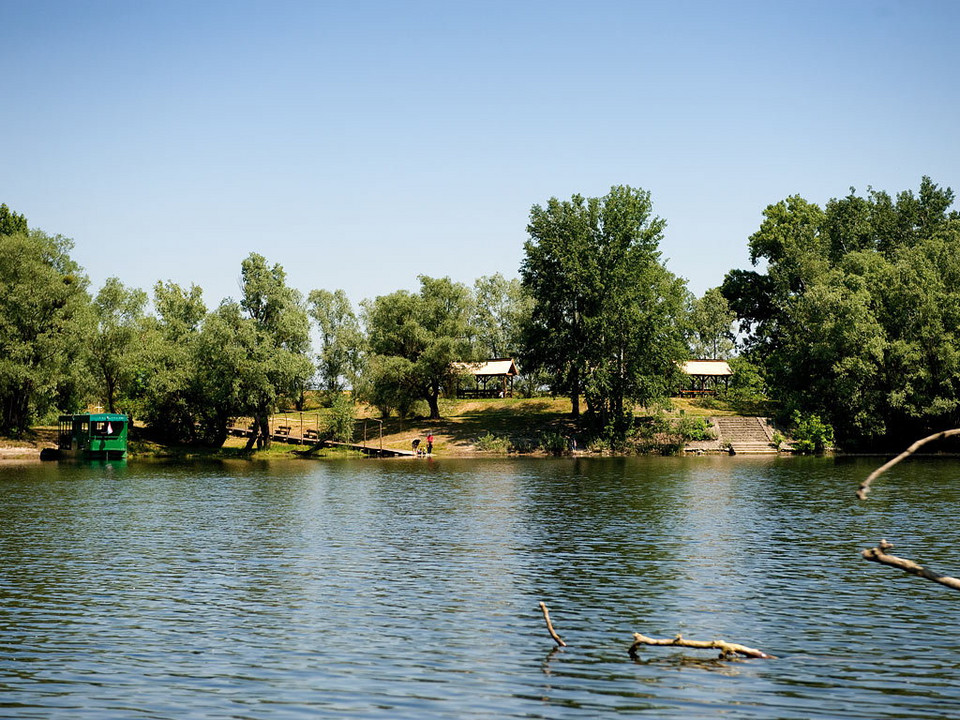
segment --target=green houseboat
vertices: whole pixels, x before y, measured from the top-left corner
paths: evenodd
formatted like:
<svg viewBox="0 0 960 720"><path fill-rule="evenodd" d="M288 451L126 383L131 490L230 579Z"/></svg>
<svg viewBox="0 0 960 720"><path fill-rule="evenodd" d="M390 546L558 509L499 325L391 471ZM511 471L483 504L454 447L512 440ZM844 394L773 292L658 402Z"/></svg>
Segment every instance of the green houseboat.
<svg viewBox="0 0 960 720"><path fill-rule="evenodd" d="M127 415L108 413L64 415L59 417L58 447L61 456L88 459L105 459L109 460L126 458L129 421Z"/></svg>

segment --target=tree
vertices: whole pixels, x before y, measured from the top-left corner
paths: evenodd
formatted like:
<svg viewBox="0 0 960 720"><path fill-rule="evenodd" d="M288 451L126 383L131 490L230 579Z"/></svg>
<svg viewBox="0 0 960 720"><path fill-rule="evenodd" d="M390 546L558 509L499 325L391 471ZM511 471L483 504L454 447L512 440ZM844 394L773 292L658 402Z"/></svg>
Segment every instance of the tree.
<svg viewBox="0 0 960 720"><path fill-rule="evenodd" d="M844 198L830 200L823 209L796 196L766 208L760 229L750 238L751 261L767 263L765 272L736 270L729 272L721 289L741 319L741 329L749 332L744 348L751 359L761 365L773 398L779 402L782 414L818 415L834 428L838 442L847 447L863 447L920 435L960 423L960 256L960 214L949 210L954 194L924 177L918 194L904 190L893 200L888 194L870 189L864 198L853 190Z"/></svg>
<svg viewBox="0 0 960 720"><path fill-rule="evenodd" d="M477 279L474 284L475 309L472 321L476 334L477 355L481 357L494 358L517 357L522 347L522 329L530 315L534 304L517 277L507 281L500 272L490 276L484 276Z"/></svg>
<svg viewBox="0 0 960 720"><path fill-rule="evenodd" d="M206 359L219 357L221 353L216 350L208 352L197 343L206 312L200 286L192 285L188 291L173 282L159 283L154 286L154 306L158 316L146 318L141 350L136 356L136 409L144 416L153 432L169 441L191 444L203 443L208 434L201 426L200 417L207 404L202 382L198 380L198 364ZM216 445L216 440L210 440L208 444Z"/></svg>
<svg viewBox="0 0 960 720"><path fill-rule="evenodd" d="M291 394L313 374L313 367L308 357L309 347L309 320L300 292L286 286L286 274L279 264L268 266L266 259L253 252L242 263L242 297L238 306L246 315L249 322L237 327L240 342L247 349L247 358L241 370L242 395L254 420L255 429L248 442L248 449L256 442L263 447L270 446L269 417L277 408L280 398ZM228 304L223 313L233 312Z"/></svg>
<svg viewBox="0 0 960 720"><path fill-rule="evenodd" d="M26 235L29 231L27 221L25 216L11 211L6 204L0 204L0 236L6 236L22 234Z"/></svg>
<svg viewBox="0 0 960 720"><path fill-rule="evenodd" d="M691 302L689 346L692 358L726 359L732 356L735 346L731 327L736 320L736 313L731 310L729 304L719 288L711 288L700 298L696 298Z"/></svg>
<svg viewBox="0 0 960 720"><path fill-rule="evenodd" d="M352 387L361 369L363 345L364 340L360 325L347 296L343 290L330 291L321 289L311 291L309 295L309 313L320 331L320 346L318 364L321 386L332 398L348 385Z"/></svg>
<svg viewBox="0 0 960 720"><path fill-rule="evenodd" d="M457 378L452 362L467 359L470 351L472 300L469 288L448 278L437 279L420 275L420 292L416 294L403 290L379 297L364 307L370 355L368 371L369 397L382 408L389 407L400 410L410 407L414 399L424 399L429 406L431 419L439 419L439 397L441 390Z"/></svg>
<svg viewBox="0 0 960 720"><path fill-rule="evenodd" d="M26 430L35 417L57 406L79 404L78 389L82 387L91 322L90 299L86 289L88 282L81 269L69 256L73 242L61 236L50 236L38 230L26 230L26 220L3 205L0 209L0 433L14 433Z"/></svg>
<svg viewBox="0 0 960 720"><path fill-rule="evenodd" d="M532 207L520 279L536 302L525 333L527 349L524 367L551 371L555 389L570 392L573 415L579 415L579 395L583 392L589 411L603 427L612 423L617 434L626 433L632 403L646 403L665 394L672 385L677 363L686 355L681 328L685 290L683 282L668 272L661 262L658 248L666 222L653 215L649 191L616 185L604 198L585 198L575 194L569 202L552 198L545 207Z"/></svg>
<svg viewBox="0 0 960 720"><path fill-rule="evenodd" d="M92 368L109 412L117 412L117 400L119 395L128 393L135 378L136 366L133 359L141 348L144 314L147 296L142 290L125 287L118 278L110 277L93 300L93 307L96 325L91 347Z"/></svg>

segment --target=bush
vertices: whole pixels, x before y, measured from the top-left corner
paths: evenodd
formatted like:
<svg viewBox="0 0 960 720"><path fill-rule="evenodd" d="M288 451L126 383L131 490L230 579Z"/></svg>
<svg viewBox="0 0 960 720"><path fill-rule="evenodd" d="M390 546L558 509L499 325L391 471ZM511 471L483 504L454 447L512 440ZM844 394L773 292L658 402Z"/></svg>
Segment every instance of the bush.
<svg viewBox="0 0 960 720"><path fill-rule="evenodd" d="M506 454L510 451L510 442L508 438L496 436L488 432L486 434L478 438L475 444L478 450L485 452L494 452Z"/></svg>
<svg viewBox="0 0 960 720"><path fill-rule="evenodd" d="M716 437L704 417L693 417L683 416L678 419L674 428L674 432L684 441L695 441L712 440Z"/></svg>
<svg viewBox="0 0 960 720"><path fill-rule="evenodd" d="M568 450L570 440L561 433L557 432L543 432L540 437L540 444L543 449L551 454L559 456Z"/></svg>
<svg viewBox="0 0 960 720"><path fill-rule="evenodd" d="M795 410L792 416L793 427L792 434L794 451L801 454L822 453L828 447L832 445L834 437L834 432L831 425L822 421L820 417L815 414L805 416Z"/></svg>
<svg viewBox="0 0 960 720"><path fill-rule="evenodd" d="M335 441L348 443L352 441L355 418L355 409L352 399L344 393L338 393L332 400L329 419L329 433Z"/></svg>

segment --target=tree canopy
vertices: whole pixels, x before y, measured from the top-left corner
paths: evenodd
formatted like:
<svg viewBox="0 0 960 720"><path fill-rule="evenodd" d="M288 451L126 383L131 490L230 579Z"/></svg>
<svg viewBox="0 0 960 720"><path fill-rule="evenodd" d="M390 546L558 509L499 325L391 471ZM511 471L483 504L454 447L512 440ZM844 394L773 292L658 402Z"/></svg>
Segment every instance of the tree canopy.
<svg viewBox="0 0 960 720"><path fill-rule="evenodd" d="M2 205L0 209L0 432L7 434L23 432L39 416L52 409L77 402L84 393L86 381L86 361L92 326L87 280L76 263L69 257L73 242L61 236L50 236L38 230L27 230L26 219Z"/></svg>
<svg viewBox="0 0 960 720"><path fill-rule="evenodd" d="M911 437L960 424L960 346L957 335L960 320L960 216L952 210L953 192L923 177L918 194L905 190L892 199L887 193L873 190L829 201L824 209L797 196L766 207L760 229L748 240L753 263L766 263L765 272L737 270L728 273L722 291L740 318L747 354L764 368L768 386L786 414L796 410L829 418L841 443L848 447L871 445L883 439Z"/></svg>
<svg viewBox="0 0 960 720"><path fill-rule="evenodd" d="M368 397L382 409L407 410L417 398L427 402L431 419L439 419L439 398L441 391L457 378L452 362L470 358L471 349L473 302L469 288L448 278L435 278L420 276L420 290L417 294L402 290L378 298L364 307L370 356L368 361L369 381Z"/></svg>
<svg viewBox="0 0 960 720"><path fill-rule="evenodd" d="M653 215L649 191L616 185L603 198L586 198L576 194L567 202L552 197L544 208L536 204L531 210L520 280L536 302L526 328L524 365L527 369L542 368L551 374L555 389L571 393L573 415L579 415L579 397L582 392L590 412L603 427L612 422L623 432L633 403L645 403L666 393L674 380L677 362L685 357L682 328L685 293L684 283L670 273L661 262L659 247L666 221Z"/></svg>

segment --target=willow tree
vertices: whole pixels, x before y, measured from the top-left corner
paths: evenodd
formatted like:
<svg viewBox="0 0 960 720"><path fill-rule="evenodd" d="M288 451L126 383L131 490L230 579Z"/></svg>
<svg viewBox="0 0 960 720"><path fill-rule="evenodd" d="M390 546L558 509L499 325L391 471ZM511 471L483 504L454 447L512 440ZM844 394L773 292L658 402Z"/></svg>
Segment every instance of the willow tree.
<svg viewBox="0 0 960 720"><path fill-rule="evenodd" d="M242 282L243 294L238 306L248 321L238 326L238 339L248 352L240 374L241 397L254 421L254 430L249 439L248 448L256 442L263 447L270 446L269 417L277 409L280 398L291 395L313 374L314 368L307 355L310 349L308 316L301 293L286 285L286 273L278 263L270 267L263 256L252 252L242 263Z"/></svg>
<svg viewBox="0 0 960 720"><path fill-rule="evenodd" d="M367 392L370 398L382 410L395 409L402 413L416 400L427 401L431 419L439 419L439 398L441 390L457 377L452 362L469 358L472 329L470 321L473 309L473 299L469 288L448 278L419 277L421 286L419 294L402 290L377 298L365 306L365 318L368 334Z"/></svg>
<svg viewBox="0 0 960 720"><path fill-rule="evenodd" d="M666 394L674 381L677 362L685 357L683 326L685 285L665 268L658 248L666 222L653 214L649 191L616 185L603 198L586 198L576 194L568 202L552 198L544 208L536 204L531 210L520 280L536 301L526 329L525 369L545 369L552 375L555 389L570 393L573 415L579 415L581 392L586 400L589 413L603 426L611 427L620 436L627 429L633 403L643 404Z"/></svg>
<svg viewBox="0 0 960 720"><path fill-rule="evenodd" d="M86 354L91 323L90 299L86 289L88 282L81 269L69 256L73 242L61 236L50 236L38 230L29 230L24 216L11 212L6 205L0 205L0 433L14 433L26 430L34 418L53 408L70 409L80 404L80 394L85 381Z"/></svg>

